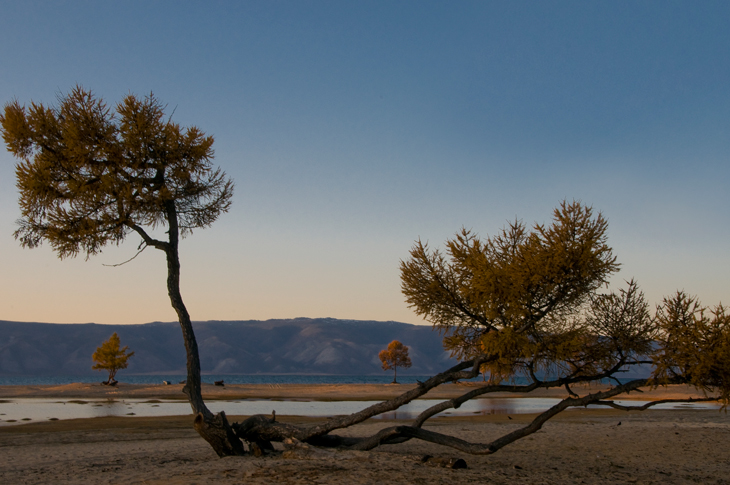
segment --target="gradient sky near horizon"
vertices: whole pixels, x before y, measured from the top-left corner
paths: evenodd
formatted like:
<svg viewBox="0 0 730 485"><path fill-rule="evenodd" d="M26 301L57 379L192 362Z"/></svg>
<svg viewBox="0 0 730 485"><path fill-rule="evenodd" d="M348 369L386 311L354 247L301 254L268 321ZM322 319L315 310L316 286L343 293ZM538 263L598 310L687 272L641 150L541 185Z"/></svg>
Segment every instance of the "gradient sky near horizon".
<svg viewBox="0 0 730 485"><path fill-rule="evenodd" d="M182 293L194 320L236 320L309 317L425 323L406 306L400 291L399 264L418 237L437 248L463 226L486 237L517 217L528 223L550 221L553 208L564 199L578 199L602 212L609 220L609 240L622 267L613 284L635 277L653 305L679 288L698 296L704 304L730 303L730 34L730 3L724 1L564 2L304 1L168 2L0 1L0 101L52 103L78 83L114 104L126 93L156 93L182 125L196 125L215 137L216 162L236 181L233 208L212 227L182 241ZM94 258L59 261L48 246L26 251L11 237L19 214L12 156L0 149L0 320L70 323L139 323L176 320L165 290L166 265L162 253L149 248L128 265L107 267L133 257L139 241L134 237Z"/></svg>

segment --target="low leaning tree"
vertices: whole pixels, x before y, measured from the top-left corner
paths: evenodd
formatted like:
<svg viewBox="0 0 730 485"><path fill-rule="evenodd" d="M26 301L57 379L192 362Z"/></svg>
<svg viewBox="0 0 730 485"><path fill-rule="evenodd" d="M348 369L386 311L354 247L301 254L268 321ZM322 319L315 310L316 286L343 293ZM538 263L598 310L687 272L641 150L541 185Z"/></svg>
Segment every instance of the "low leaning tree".
<svg viewBox="0 0 730 485"><path fill-rule="evenodd" d="M251 443L269 447L271 442L294 438L317 445L366 450L415 438L447 446L472 454L490 454L519 439L538 431L546 421L568 408L596 404L627 410L644 410L663 402L685 402L693 399L653 401L641 406L620 406L610 398L645 387L687 383L715 395L700 400L721 400L724 408L730 399L730 317L721 306L708 310L682 292L664 300L653 317L638 284L632 280L616 293L600 291L619 267L607 242L607 220L580 202L563 202L554 212L552 224L529 227L520 222L513 223L493 237L482 240L464 229L446 244L446 255L418 241L412 249L408 260L401 262L402 290L409 305L444 335L444 345L462 362L394 398L372 406L349 416L335 417L315 426L299 427L281 424L265 416L255 416L233 426L239 436ZM430 417L482 395L495 392L528 393L540 388L565 388L566 397L523 427L484 443L473 443L422 428ZM333 430L350 426L383 412L392 411L444 383L477 377L484 365L490 374L490 381L423 411L410 426L390 426L369 437L345 438L329 434ZM653 376L643 379L619 380L622 373L636 366L653 366ZM578 396L576 384L611 381L614 386ZM526 384L517 384L516 376L526 378Z"/></svg>
<svg viewBox="0 0 730 485"><path fill-rule="evenodd" d="M60 257L98 254L108 243L119 244L133 232L142 239L140 250L150 246L165 253L168 268L167 289L183 333L187 354L187 382L184 388L194 414L194 427L220 456L245 454L244 441L256 455L273 449L271 441L306 442L314 445L364 450L417 438L477 454L489 454L540 429L547 420L569 407L599 404L625 409L609 399L641 387L687 382L707 392L716 392L725 406L730 400L730 317L721 306L709 310L681 292L665 300L653 318L635 281L617 293L598 292L619 268L607 242L607 220L578 202L560 204L550 226L513 223L496 236L482 241L465 229L446 244L447 256L418 241L401 265L402 290L409 305L444 334L444 343L462 362L395 397L348 416L333 417L315 425L299 426L277 422L274 416L257 415L231 425L223 412L213 415L204 404L201 391L200 362L191 320L180 295L179 239L196 229L210 226L230 205L234 185L224 173L212 165L212 138L194 127L184 129L164 116L164 108L154 96L127 96L113 109L79 86L60 99L58 106L7 104L0 121L7 148L21 160L16 169L22 215L15 235L24 247L34 248L46 240ZM564 387L568 396L526 426L486 443L472 443L421 428L430 417L491 391L523 393L550 387ZM484 365L490 374L490 382L425 410L410 426L391 426L367 438L342 437L330 433L399 408L442 384L476 377ZM652 378L621 382L616 378L629 367L646 364L655 366ZM613 379L615 387L578 397L571 385ZM163 239L154 238L150 230L161 227L167 228ZM521 385L505 382L520 374L530 383Z"/></svg>
<svg viewBox="0 0 730 485"><path fill-rule="evenodd" d="M540 429L547 420L569 407L597 404L627 410L648 408L663 402L685 402L693 399L654 401L642 406L619 406L609 399L643 387L685 383L717 395L700 400L720 400L725 408L730 400L730 317L721 305L710 311L682 292L664 300L653 318L644 296L633 279L617 293L599 292L619 266L607 242L607 220L579 202L563 202L555 211L551 226L536 224L529 230L521 221L513 222L494 237L481 240L465 229L446 243L447 256L418 241L411 251L411 258L401 264L402 287L407 303L444 335L444 346L472 367L472 375L479 366L485 366L491 381L455 399L434 406L417 418L414 427L420 427L429 417L480 395L500 391L527 393L539 388L565 387L567 397L539 416L529 425L490 442L475 444L414 429L382 431L384 440L407 436L420 437L472 453L487 454ZM573 389L574 384L607 381L613 382L613 388L580 396ZM635 366L653 366L650 378L619 381L620 375ZM528 384L503 384L517 376L525 378Z"/></svg>

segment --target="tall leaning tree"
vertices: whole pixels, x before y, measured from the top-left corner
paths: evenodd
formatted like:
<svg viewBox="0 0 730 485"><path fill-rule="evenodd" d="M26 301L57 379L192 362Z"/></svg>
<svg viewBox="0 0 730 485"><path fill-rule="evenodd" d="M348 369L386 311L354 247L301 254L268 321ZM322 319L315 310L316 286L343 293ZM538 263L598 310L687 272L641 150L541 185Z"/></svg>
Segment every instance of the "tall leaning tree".
<svg viewBox="0 0 730 485"><path fill-rule="evenodd" d="M68 94L59 98L57 107L33 103L27 108L16 101L7 104L0 118L3 138L10 152L19 159L16 169L21 214L15 236L25 248L34 248L46 241L61 258L97 255L108 244L120 244L131 234L141 237L140 251L148 247L163 251L167 261L167 288L171 304L178 316L187 352L187 381L184 388L195 416L194 427L220 456L244 453L241 441L235 437L223 411L214 416L202 399L199 355L190 317L180 292L179 240L196 229L208 227L230 208L234 185L225 173L213 165L213 138L195 127L184 128L165 117L164 105L152 94L143 98L128 94L113 108L89 91L77 86ZM165 238L153 237L153 229L165 227Z"/></svg>

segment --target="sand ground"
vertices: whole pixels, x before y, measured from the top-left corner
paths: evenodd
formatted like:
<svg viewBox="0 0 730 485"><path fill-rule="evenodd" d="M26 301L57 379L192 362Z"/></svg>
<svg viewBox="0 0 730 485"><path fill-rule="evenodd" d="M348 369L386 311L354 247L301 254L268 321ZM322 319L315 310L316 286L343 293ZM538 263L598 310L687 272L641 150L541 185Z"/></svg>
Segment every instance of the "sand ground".
<svg viewBox="0 0 730 485"><path fill-rule="evenodd" d="M653 410L638 412L581 409L563 413L546 424L542 430L489 456L472 456L447 448L418 441L381 447L371 452L334 451L313 449L279 453L259 459L251 456L219 459L191 427L191 417L147 418L132 417L100 418L36 423L0 428L0 483L127 483L131 484L276 483L290 484L329 483L392 483L597 484L601 483L672 484L696 483L709 484L730 484L730 420L725 413L714 410ZM526 423L532 415L492 416L438 418L430 421L427 428L477 442L488 441ZM428 465L419 461L424 454L447 458L458 457L466 461L468 468L457 470ZM349 435L369 435L381 427L393 425L394 421L372 420L342 432ZM313 418L279 417L281 421L311 422ZM684 393L684 389L669 389L665 394ZM308 396L318 396L318 389L309 389ZM15 397L9 392L0 394L3 398Z"/></svg>
<svg viewBox="0 0 730 485"><path fill-rule="evenodd" d="M319 401L382 400L392 398L415 387L415 385L385 384L248 384L217 386L210 384L202 384L203 398L221 400L248 399L306 399ZM85 383L62 385L14 386L0 386L0 399L27 398L106 399L175 399L186 400L181 384L163 385L137 385L121 383L114 387ZM670 386L622 395L620 399L636 399L641 400L675 398L702 397L701 393L689 386ZM443 384L422 397L432 399L451 399L482 385L479 381L454 384ZM552 388L550 389L538 389L528 394L491 393L484 397L553 397L564 398L567 394L565 388ZM585 385L572 388L581 395L607 388L607 385Z"/></svg>

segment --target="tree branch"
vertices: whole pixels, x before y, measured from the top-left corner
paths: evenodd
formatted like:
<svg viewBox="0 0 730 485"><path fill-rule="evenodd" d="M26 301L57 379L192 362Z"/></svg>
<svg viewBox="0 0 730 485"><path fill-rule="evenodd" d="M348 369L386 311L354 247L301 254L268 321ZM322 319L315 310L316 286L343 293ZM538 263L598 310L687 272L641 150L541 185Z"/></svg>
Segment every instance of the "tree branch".
<svg viewBox="0 0 730 485"><path fill-rule="evenodd" d="M268 422L259 417L251 417L240 423L233 423L232 427L238 436L244 439L252 433L255 428L255 433L264 433L270 440L277 441L286 438L295 438L301 441L310 442L337 429L345 428L364 421L372 417L398 408L425 394L432 389L444 383L461 379L468 379L478 376L480 365L496 358L487 356L481 356L475 359L457 364L448 370L433 377L395 398L375 404L359 412L346 416L332 417L322 424L301 428L288 425L284 427L280 423ZM471 370L463 371L470 366Z"/></svg>
<svg viewBox="0 0 730 485"><path fill-rule="evenodd" d="M706 402L719 401L721 397L694 398L690 398L684 399L667 399L655 401L652 401L640 406L626 406L617 404L612 401L598 401L590 404L599 405L604 405L618 410L631 411L643 411L659 404L672 403L685 403Z"/></svg>
<svg viewBox="0 0 730 485"><path fill-rule="evenodd" d="M149 236L145 230L141 227L134 223L126 223L128 227L129 227L140 235L143 239L146 245L151 246L164 251L168 250L170 246L169 243L155 239Z"/></svg>
<svg viewBox="0 0 730 485"><path fill-rule="evenodd" d="M606 398L627 392L648 384L650 380L644 379L639 379L611 389L606 391L590 394L582 398L566 398L546 411L537 416L530 424L505 435L489 443L473 443L450 436L410 426L401 426L386 428L371 437L365 438L350 449L363 450L373 449L381 444L391 443L401 438L416 438L454 448L467 453L483 455L492 454L507 445L519 439L534 433L540 429L545 422L569 407L584 406L600 401Z"/></svg>
<svg viewBox="0 0 730 485"><path fill-rule="evenodd" d="M417 427L421 427L425 421L437 414L451 408L458 409L465 402L484 394L496 392L528 393L538 388L551 388L565 386L571 398L579 396L570 390L569 385L583 382L598 381L605 378L610 377L622 366L620 362L612 368L604 372L590 376L570 376L550 381L540 381L532 373L533 381L530 385L493 385L485 386L472 390L457 398L452 399L439 403L424 411L417 417L412 426ZM532 367L528 364L528 368Z"/></svg>
<svg viewBox="0 0 730 485"><path fill-rule="evenodd" d="M135 259L138 256L149 246L143 240L143 247L131 258L121 263L109 265L105 264L101 264L104 266L109 267L117 267L128 263Z"/></svg>
<svg viewBox="0 0 730 485"><path fill-rule="evenodd" d="M429 408L421 413L412 424L413 427L420 428L426 420L439 413L451 408L458 409L463 403L481 395L494 392L503 392L526 393L530 392L543 385L534 381L531 385L524 386L496 385L491 385L478 388L464 394L456 398L444 401Z"/></svg>

